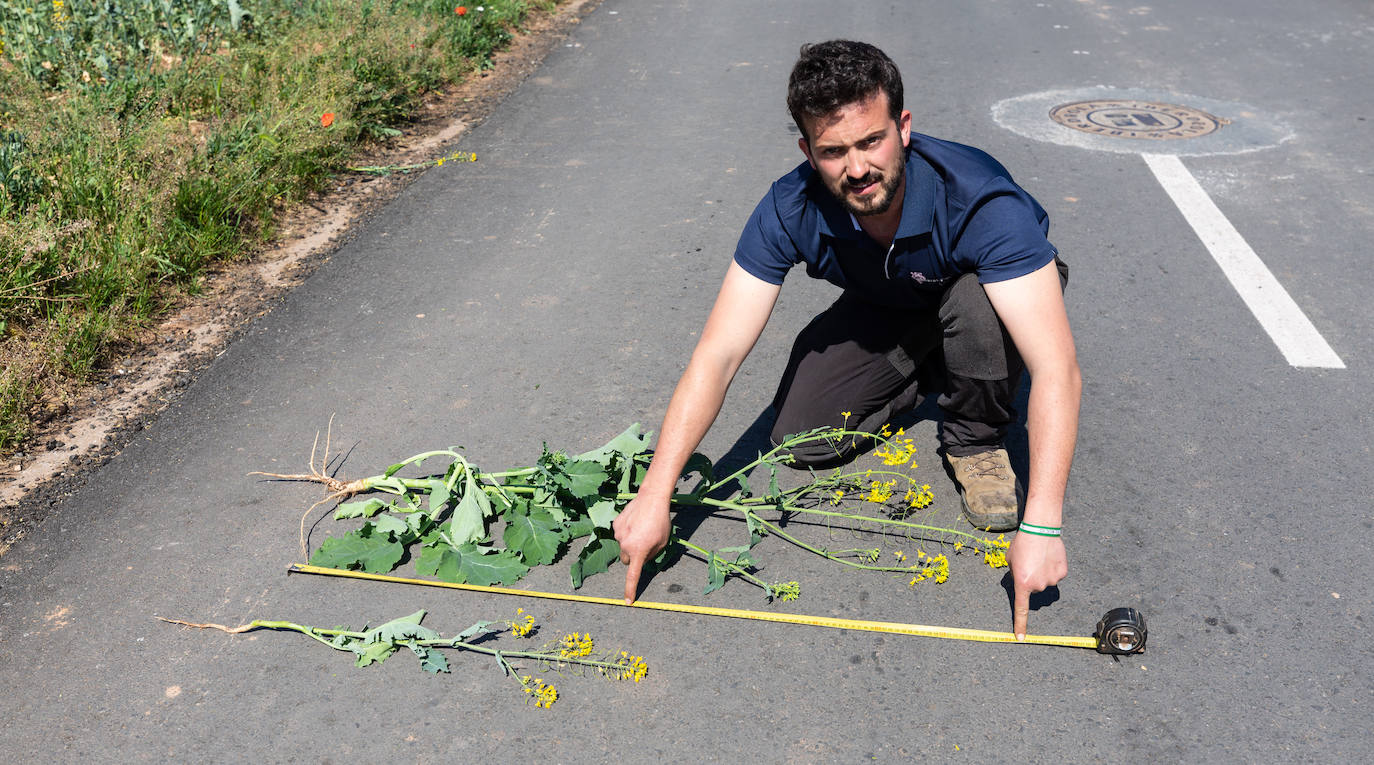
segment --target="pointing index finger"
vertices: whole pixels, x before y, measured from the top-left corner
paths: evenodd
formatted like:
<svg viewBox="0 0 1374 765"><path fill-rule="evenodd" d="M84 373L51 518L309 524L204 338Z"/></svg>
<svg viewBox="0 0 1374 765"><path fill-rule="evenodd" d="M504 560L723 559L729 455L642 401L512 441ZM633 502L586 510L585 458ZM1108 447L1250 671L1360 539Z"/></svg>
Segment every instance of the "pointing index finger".
<svg viewBox="0 0 1374 765"><path fill-rule="evenodd" d="M1015 585L1013 612L1013 632L1018 641L1024 641L1027 628L1030 595L1029 588L1017 581Z"/></svg>
<svg viewBox="0 0 1374 765"><path fill-rule="evenodd" d="M626 571L625 600L625 605L631 605L636 600L638 584L645 558L642 556L632 556L629 560Z"/></svg>

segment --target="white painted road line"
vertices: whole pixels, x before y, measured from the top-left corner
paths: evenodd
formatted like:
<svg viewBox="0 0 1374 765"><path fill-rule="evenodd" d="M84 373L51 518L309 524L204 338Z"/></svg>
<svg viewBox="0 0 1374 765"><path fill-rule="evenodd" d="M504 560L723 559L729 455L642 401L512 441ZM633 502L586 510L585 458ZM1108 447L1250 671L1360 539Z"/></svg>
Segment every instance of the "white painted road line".
<svg viewBox="0 0 1374 765"><path fill-rule="evenodd" d="M1175 155L1146 153L1141 155L1155 176L1202 241L1235 289L1290 364L1295 367L1345 368L1345 364L1319 333L1295 302Z"/></svg>

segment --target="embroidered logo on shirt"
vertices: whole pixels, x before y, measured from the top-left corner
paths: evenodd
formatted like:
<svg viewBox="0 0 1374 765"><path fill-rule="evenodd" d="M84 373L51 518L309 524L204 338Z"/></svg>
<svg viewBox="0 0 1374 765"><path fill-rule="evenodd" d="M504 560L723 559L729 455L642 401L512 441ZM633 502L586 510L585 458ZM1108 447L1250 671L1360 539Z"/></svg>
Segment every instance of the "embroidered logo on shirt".
<svg viewBox="0 0 1374 765"><path fill-rule="evenodd" d="M912 281L918 285L927 286L941 286L948 282L949 278L935 278L927 277L923 272L917 271L913 271L908 274Z"/></svg>

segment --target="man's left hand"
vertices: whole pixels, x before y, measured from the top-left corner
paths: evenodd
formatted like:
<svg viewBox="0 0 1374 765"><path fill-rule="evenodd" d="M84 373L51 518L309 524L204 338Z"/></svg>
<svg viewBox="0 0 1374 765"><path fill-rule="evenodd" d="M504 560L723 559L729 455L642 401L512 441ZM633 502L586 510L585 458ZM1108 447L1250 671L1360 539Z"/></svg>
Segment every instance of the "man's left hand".
<svg viewBox="0 0 1374 765"><path fill-rule="evenodd" d="M1027 629L1030 595L1057 584L1067 575L1067 560L1065 546L1060 538L1018 533L1013 539L1007 555L1014 588L1013 617L1013 632L1018 640L1024 640Z"/></svg>

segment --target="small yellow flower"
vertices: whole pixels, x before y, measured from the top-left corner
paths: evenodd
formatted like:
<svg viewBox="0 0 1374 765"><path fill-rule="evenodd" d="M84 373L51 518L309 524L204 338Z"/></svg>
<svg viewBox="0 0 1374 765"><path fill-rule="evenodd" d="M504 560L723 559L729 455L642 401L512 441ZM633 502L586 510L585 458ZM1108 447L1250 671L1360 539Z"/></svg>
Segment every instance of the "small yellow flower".
<svg viewBox="0 0 1374 765"><path fill-rule="evenodd" d="M949 571L949 561L945 555L941 554L930 559L935 569L934 577L937 584L943 583L948 579Z"/></svg>
<svg viewBox="0 0 1374 765"><path fill-rule="evenodd" d="M513 635L518 638L524 638L529 637L535 626L534 616L524 613L523 608L517 609L517 620L507 621ZM525 619L519 621L519 616L523 614Z"/></svg>
<svg viewBox="0 0 1374 765"><path fill-rule="evenodd" d="M888 481L872 481L869 492L864 496L864 500L879 504L886 502L893 495L897 480L893 479Z"/></svg>
<svg viewBox="0 0 1374 765"><path fill-rule="evenodd" d="M577 633L572 633L561 638L559 642L559 653L561 657L569 658L576 657L584 657L590 655L594 649L594 642L590 634L584 635Z"/></svg>
<svg viewBox="0 0 1374 765"><path fill-rule="evenodd" d="M535 700L536 707L549 708L557 700L558 696L556 688L550 684L546 684L542 678L535 679L532 685L528 683L528 675L521 679L525 683L524 692L531 695Z"/></svg>

